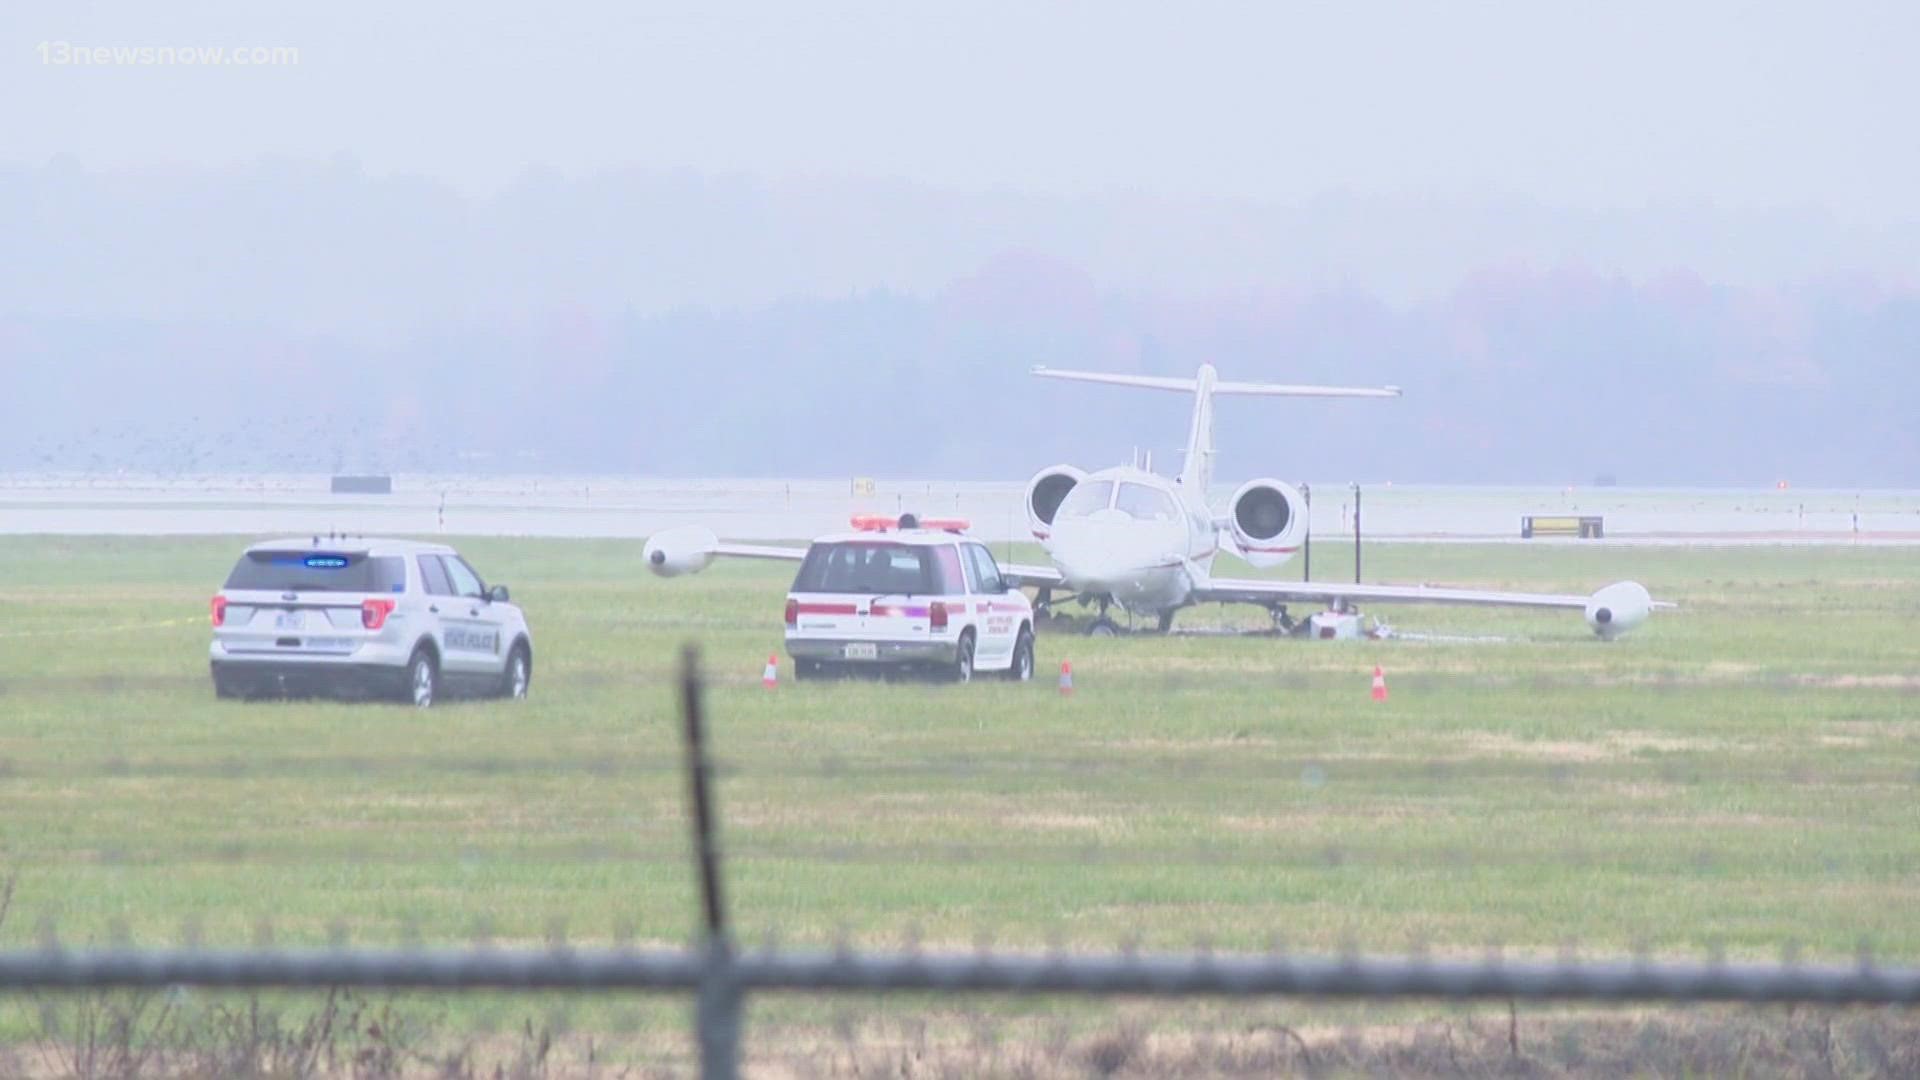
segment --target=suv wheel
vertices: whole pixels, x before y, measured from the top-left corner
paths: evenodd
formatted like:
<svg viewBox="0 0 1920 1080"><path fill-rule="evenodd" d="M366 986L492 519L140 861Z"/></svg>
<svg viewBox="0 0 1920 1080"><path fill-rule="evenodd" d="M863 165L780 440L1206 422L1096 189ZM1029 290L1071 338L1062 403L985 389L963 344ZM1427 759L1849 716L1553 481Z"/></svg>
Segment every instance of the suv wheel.
<svg viewBox="0 0 1920 1080"><path fill-rule="evenodd" d="M955 659L949 673L951 681L958 683L970 682L973 674L975 646L973 635L969 631L960 638Z"/></svg>
<svg viewBox="0 0 1920 1080"><path fill-rule="evenodd" d="M1035 641L1031 630L1022 628L1017 639L1011 664L1007 674L1008 680L1016 682L1026 682L1031 680L1035 666Z"/></svg>
<svg viewBox="0 0 1920 1080"><path fill-rule="evenodd" d="M409 661L406 686L407 698L417 708L427 708L433 706L437 691L437 667L430 653L423 649L416 650Z"/></svg>
<svg viewBox="0 0 1920 1080"><path fill-rule="evenodd" d="M531 675L531 665L529 652L523 644L515 644L511 650L502 677L502 682L499 693L501 697L517 700L525 699L529 694Z"/></svg>
<svg viewBox="0 0 1920 1080"><path fill-rule="evenodd" d="M239 699L245 696L241 687L233 677L216 672L212 676L212 681L215 693L217 699L226 700Z"/></svg>

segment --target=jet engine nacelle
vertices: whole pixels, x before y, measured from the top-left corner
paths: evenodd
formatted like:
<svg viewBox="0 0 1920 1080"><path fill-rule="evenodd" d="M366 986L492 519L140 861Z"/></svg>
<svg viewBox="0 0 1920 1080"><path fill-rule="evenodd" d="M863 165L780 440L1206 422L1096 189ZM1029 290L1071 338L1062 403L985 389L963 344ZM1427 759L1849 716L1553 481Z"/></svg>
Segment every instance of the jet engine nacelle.
<svg viewBox="0 0 1920 1080"><path fill-rule="evenodd" d="M701 526L684 526L661 531L650 537L645 545L643 554L647 567L655 574L662 577L672 577L699 572L709 564L717 552L719 541L715 533Z"/></svg>
<svg viewBox="0 0 1920 1080"><path fill-rule="evenodd" d="M1585 604L1584 615L1586 623L1602 640L1611 640L1624 634L1646 620L1652 608L1652 601L1648 590L1637 582L1623 581L1605 587L1594 593Z"/></svg>
<svg viewBox="0 0 1920 1080"><path fill-rule="evenodd" d="M1070 465L1058 465L1040 471L1030 480L1025 493L1024 503L1031 532L1044 546L1050 538L1053 521L1061 504L1076 486L1085 479L1086 472Z"/></svg>
<svg viewBox="0 0 1920 1080"><path fill-rule="evenodd" d="M1232 538L1241 557L1251 565L1262 568L1276 566L1288 560L1298 549L1307 527L1304 499L1294 487L1278 480L1264 478L1247 482L1237 489L1229 503L1228 522Z"/></svg>

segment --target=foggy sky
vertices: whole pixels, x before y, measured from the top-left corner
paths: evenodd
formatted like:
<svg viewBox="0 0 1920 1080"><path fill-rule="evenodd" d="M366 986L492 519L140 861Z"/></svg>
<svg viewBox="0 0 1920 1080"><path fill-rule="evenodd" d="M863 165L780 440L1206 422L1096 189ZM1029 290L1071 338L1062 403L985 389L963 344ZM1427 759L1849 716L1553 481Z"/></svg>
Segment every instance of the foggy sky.
<svg viewBox="0 0 1920 1080"><path fill-rule="evenodd" d="M1920 11L1909 3L1316 4L1263 5L774 3L529 5L522 2L266 4L251 1L192 5L12 3L0 14L0 156L32 164L68 152L90 165L224 164L272 153L313 159L348 152L375 172L419 173L473 194L495 191L532 167L583 175L621 165L791 177L898 179L939 186L1077 195L1120 192L1297 203L1331 191L1404 197L1517 196L1575 209L1676 205L1813 209L1857 225L1920 219L1920 139L1912 138L1909 103L1920 99L1920 66L1910 62ZM299 65L279 68L63 68L39 62L37 43L294 45Z"/></svg>
<svg viewBox="0 0 1920 1080"><path fill-rule="evenodd" d="M801 14L785 5L535 7L476 0L440 5L8 5L0 19L0 468L177 469L457 468L477 458L526 468L692 475L1021 476L1057 460L1099 464L1184 424L1166 402L1035 388L1029 363L1182 374L1209 360L1231 378L1404 384L1408 398L1374 410L1327 402L1242 412L1223 433L1223 475L1385 475L1441 481L1537 480L1920 482L1920 146L1909 116L1920 76L1905 54L1920 25L1912 5L1204 5L1177 13L1122 5L830 5ZM44 64L40 46L293 46L299 63L276 68ZM943 410L995 418L1019 436L983 444L972 426L926 423Z"/></svg>

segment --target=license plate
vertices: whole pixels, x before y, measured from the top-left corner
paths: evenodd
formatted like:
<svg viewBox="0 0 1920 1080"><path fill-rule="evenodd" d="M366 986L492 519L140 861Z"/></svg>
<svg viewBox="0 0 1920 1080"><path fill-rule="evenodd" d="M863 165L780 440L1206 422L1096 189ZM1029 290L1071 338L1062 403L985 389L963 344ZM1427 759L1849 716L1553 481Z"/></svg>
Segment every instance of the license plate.
<svg viewBox="0 0 1920 1080"><path fill-rule="evenodd" d="M844 657L849 660L872 660L877 658L877 645L870 643L850 643L844 646Z"/></svg>
<svg viewBox="0 0 1920 1080"><path fill-rule="evenodd" d="M275 628L282 630L302 629L305 625L305 613L300 611L283 611L276 614L275 621Z"/></svg>

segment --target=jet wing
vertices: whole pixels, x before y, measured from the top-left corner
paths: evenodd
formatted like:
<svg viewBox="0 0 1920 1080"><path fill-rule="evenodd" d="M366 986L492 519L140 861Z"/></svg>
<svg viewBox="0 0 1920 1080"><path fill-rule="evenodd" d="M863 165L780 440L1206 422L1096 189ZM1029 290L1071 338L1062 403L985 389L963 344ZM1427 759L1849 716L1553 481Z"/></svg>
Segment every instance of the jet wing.
<svg viewBox="0 0 1920 1080"><path fill-rule="evenodd" d="M803 561L808 549L723 542L716 545L713 550L714 555L759 559L793 561Z"/></svg>
<svg viewBox="0 0 1920 1080"><path fill-rule="evenodd" d="M711 530L698 526L682 526L661 531L648 539L643 551L643 557L650 571L660 577L674 577L701 571L717 556L786 561L802 561L808 549L720 541Z"/></svg>
<svg viewBox="0 0 1920 1080"><path fill-rule="evenodd" d="M1192 592L1195 600L1203 602L1239 602L1261 604L1276 601L1373 601L1395 603L1427 603L1583 610L1590 599L1587 595L1525 593L1441 587L1321 582L1293 582L1251 579L1210 578Z"/></svg>
<svg viewBox="0 0 1920 1080"><path fill-rule="evenodd" d="M1001 563L999 567L1002 578L1022 587L1053 587L1063 585L1063 576L1057 568L1050 566L1041 566Z"/></svg>
<svg viewBox="0 0 1920 1080"><path fill-rule="evenodd" d="M1261 604L1276 601L1377 601L1389 603L1421 603L1561 609L1585 609L1593 597L1584 595L1528 593L1418 585L1400 585L1324 582L1296 582L1205 577L1197 583L1192 596L1199 602L1239 602ZM1678 606L1672 602L1653 600L1646 605L1654 609L1671 609Z"/></svg>

